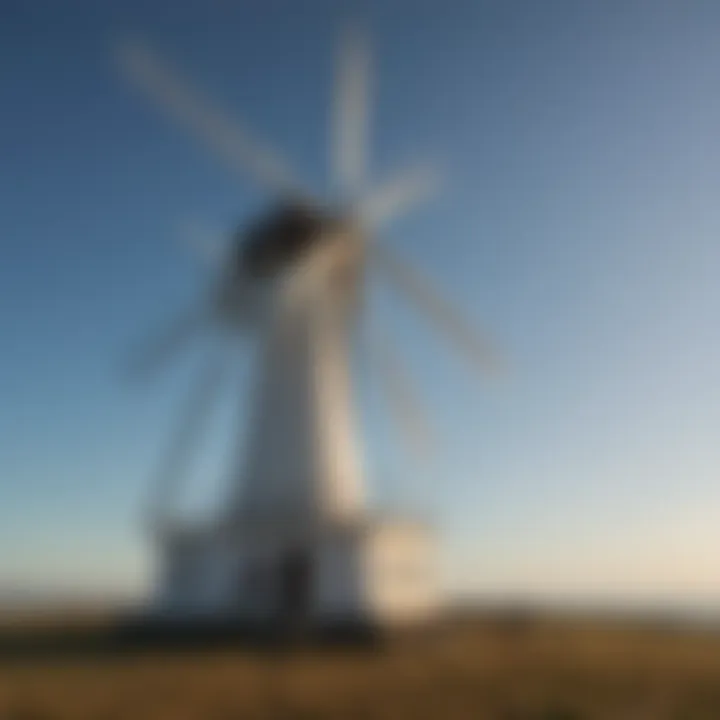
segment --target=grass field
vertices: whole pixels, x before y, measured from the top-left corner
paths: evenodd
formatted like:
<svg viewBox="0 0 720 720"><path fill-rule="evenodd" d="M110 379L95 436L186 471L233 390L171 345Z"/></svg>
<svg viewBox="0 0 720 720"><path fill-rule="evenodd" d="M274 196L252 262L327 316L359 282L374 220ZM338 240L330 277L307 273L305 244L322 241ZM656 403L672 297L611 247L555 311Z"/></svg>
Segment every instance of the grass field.
<svg viewBox="0 0 720 720"><path fill-rule="evenodd" d="M23 656L5 650L0 656L0 719L39 720L46 718L83 718L102 720L155 718L159 720L257 718L465 718L517 720L629 719L720 720L720 633L685 627L638 622L540 617L521 619L486 615L456 622L430 638L394 640L379 649L298 649L281 653L229 647L179 652L149 647L100 652L30 653ZM68 618L40 624L28 621L8 623L0 633L17 641L49 635L61 626L64 632L76 632ZM96 626L98 633L106 620L93 618L80 623L83 633Z"/></svg>

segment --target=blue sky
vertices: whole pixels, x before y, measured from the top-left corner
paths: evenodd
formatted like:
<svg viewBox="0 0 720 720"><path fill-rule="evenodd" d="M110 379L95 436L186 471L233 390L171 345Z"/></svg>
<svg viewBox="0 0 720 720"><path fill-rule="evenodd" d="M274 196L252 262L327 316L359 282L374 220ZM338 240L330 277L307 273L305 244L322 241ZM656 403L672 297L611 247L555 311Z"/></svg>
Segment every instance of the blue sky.
<svg viewBox="0 0 720 720"><path fill-rule="evenodd" d="M386 330L394 333L439 428L442 449L421 472L401 454L371 392L368 440L374 496L434 512L444 532L445 570L451 587L490 594L661 599L698 605L720 601L720 576L714 551L720 544L720 51L717 39L720 5L699 1L395 2L360 5L373 40L376 70L371 169L377 179L424 156L441 167L445 181L437 197L388 229L382 240L413 256L494 338L513 363L505 382L480 382L410 309L379 288L374 305ZM217 101L277 146L317 191L328 189L326 140L334 42L345 12L339 3L276 1L267 3L127 3L3 4L0 46L0 586L142 588L150 566L148 544L139 531L139 511L181 395L201 359L202 347L189 354L159 383L136 389L121 381L123 360L138 337L195 296L203 278L201 266L179 241L183 225L194 221L221 235L253 215L268 199L250 182L234 176L119 78L111 60L112 43L127 36L144 37ZM237 384L207 431L212 437L191 479L190 499L218 498L249 376L248 361L239 362Z"/></svg>

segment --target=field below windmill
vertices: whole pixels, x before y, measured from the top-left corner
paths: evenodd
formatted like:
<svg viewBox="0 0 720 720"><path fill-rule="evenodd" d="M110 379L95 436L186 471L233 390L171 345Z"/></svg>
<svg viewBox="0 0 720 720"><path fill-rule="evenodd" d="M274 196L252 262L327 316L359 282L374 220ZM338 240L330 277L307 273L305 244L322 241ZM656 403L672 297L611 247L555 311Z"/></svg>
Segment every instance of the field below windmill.
<svg viewBox="0 0 720 720"><path fill-rule="evenodd" d="M171 651L158 646L114 648L100 642L113 620L103 616L5 619L0 637L0 718L9 720L53 718L138 719L224 718L474 718L546 720L609 718L720 719L720 633L717 629L641 619L486 613L458 620L426 637L390 639L377 648L300 648L292 650L259 650L230 645ZM86 642L84 650L49 652L48 638L96 638L95 652Z"/></svg>

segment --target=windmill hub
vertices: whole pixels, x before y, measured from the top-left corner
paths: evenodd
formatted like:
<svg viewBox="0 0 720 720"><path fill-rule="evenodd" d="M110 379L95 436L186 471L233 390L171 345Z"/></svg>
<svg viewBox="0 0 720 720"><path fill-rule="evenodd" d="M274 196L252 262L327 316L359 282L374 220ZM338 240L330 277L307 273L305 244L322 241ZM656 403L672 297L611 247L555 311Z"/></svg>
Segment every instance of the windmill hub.
<svg viewBox="0 0 720 720"><path fill-rule="evenodd" d="M275 276L293 266L325 239L339 232L343 225L341 220L324 212L306 205L288 204L275 210L248 229L241 228L236 235L238 246L238 266L241 273L253 278L262 279Z"/></svg>
<svg viewBox="0 0 720 720"><path fill-rule="evenodd" d="M285 296L290 303L304 289L327 301L343 305L342 295L350 298L357 292L365 259L365 239L358 223L351 218L306 205L288 203L277 207L248 226L240 226L232 238L231 252L216 287L216 318L230 329L245 330L261 321L261 314L269 309L270 300ZM287 285L295 285L295 291L290 293Z"/></svg>
<svg viewBox="0 0 720 720"><path fill-rule="evenodd" d="M199 97L149 51L135 44L122 48L119 59L132 80L204 140L233 168L247 171L284 201L251 225L238 230L217 268L214 302L173 327L149 352L150 359L162 358L198 329L198 320L220 320L257 341L257 364L243 462L232 474L232 486L221 512L201 528L167 522L170 491L176 487L198 434L198 426L218 386L222 362L212 360L194 391L158 485L150 517L160 530L164 572L157 599L158 614L188 618L225 616L274 623L298 619L316 624L406 622L429 618L439 606L432 535L424 525L407 520L381 519L367 511L363 495L364 477L350 363L350 346L365 306L366 277L380 272L473 362L486 363L486 348L460 313L417 271L367 234L426 193L425 176L412 173L366 193L364 174L367 54L357 35L350 35L342 50L336 105L334 164L343 200L342 211L328 209L300 188L284 164ZM389 341L377 342L378 375L399 425L416 448L427 449L427 427L403 369L399 370Z"/></svg>

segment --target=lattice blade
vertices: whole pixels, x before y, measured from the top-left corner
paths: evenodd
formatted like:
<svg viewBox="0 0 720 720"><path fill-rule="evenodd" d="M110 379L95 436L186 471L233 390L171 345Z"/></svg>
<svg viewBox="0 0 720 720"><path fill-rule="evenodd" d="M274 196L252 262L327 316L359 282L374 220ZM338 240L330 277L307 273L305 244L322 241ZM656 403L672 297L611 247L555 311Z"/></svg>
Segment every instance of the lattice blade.
<svg viewBox="0 0 720 720"><path fill-rule="evenodd" d="M391 181L371 192L360 204L359 215L364 225L372 229L376 229L381 226L400 216L433 194L439 184L438 174L427 167L418 167L400 175Z"/></svg>
<svg viewBox="0 0 720 720"><path fill-rule="evenodd" d="M502 369L502 363L490 343L482 337L459 309L447 300L426 276L385 246L376 243L372 248L372 256L376 267L383 272L395 287L403 293L446 338L452 346L468 359L481 372L496 374Z"/></svg>
<svg viewBox="0 0 720 720"><path fill-rule="evenodd" d="M198 92L191 88L170 70L157 54L139 42L125 42L117 48L117 60L122 71L140 88L184 126L193 132L232 169L250 175L261 184L273 192L302 198L305 194L284 162L273 152L254 138L239 124L231 121Z"/></svg>
<svg viewBox="0 0 720 720"><path fill-rule="evenodd" d="M152 485L153 490L148 513L149 528L159 528L171 515L171 503L176 497L190 465L199 449L203 427L206 423L225 377L228 365L225 356L218 352L207 361L200 374L192 386L181 411L178 415L178 422L171 435L167 451Z"/></svg>
<svg viewBox="0 0 720 720"><path fill-rule="evenodd" d="M333 101L333 118L332 137L333 149L333 176L340 192L345 200L354 200L359 196L366 178L369 101L370 54L367 44L358 26L348 27L342 40L339 50Z"/></svg>
<svg viewBox="0 0 720 720"><path fill-rule="evenodd" d="M411 382L400 360L393 343L386 337L381 338L375 335L371 340L373 364L381 390L390 411L391 416L412 453L419 459L426 459L435 446L435 436L428 416L419 400L419 396Z"/></svg>
<svg viewBox="0 0 720 720"><path fill-rule="evenodd" d="M133 380L146 380L152 378L165 368L188 347L193 340L199 336L207 323L206 314L194 309L180 314L150 335L131 352L129 362L126 369L128 376Z"/></svg>

